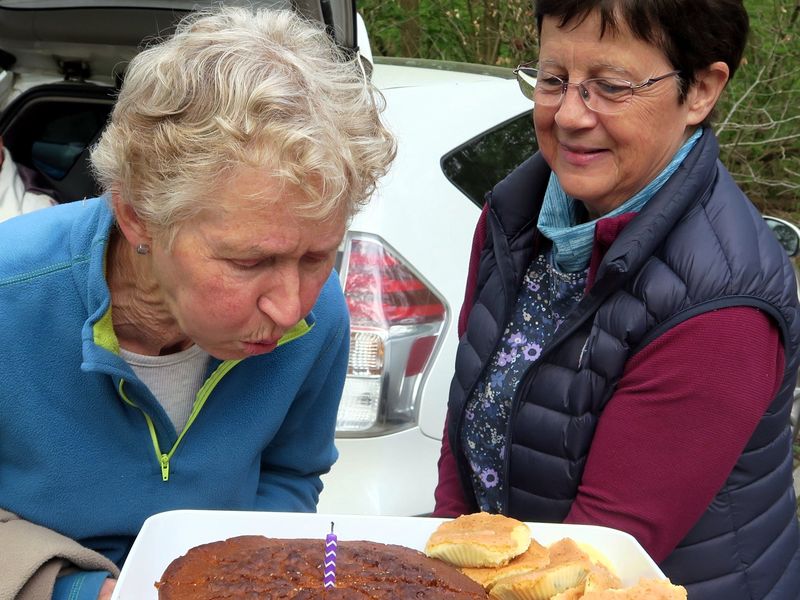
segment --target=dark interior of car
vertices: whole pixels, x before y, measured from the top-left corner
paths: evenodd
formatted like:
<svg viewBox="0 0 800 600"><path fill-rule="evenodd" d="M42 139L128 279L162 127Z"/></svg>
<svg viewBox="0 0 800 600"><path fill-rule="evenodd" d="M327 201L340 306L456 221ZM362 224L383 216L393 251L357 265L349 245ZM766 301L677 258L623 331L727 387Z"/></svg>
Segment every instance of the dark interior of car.
<svg viewBox="0 0 800 600"><path fill-rule="evenodd" d="M37 86L18 96L7 108L0 119L0 136L16 162L34 170L42 180L36 182L39 187L52 190L58 202L67 202L96 196L99 192L89 169L89 153L91 146L99 136L113 107L115 90L110 87L73 82Z"/></svg>

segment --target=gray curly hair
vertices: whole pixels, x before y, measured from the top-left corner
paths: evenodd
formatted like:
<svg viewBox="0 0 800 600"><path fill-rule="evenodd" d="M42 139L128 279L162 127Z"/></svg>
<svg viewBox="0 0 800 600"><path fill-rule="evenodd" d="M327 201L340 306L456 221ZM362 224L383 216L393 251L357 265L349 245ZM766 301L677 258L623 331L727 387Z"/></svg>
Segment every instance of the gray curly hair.
<svg viewBox="0 0 800 600"><path fill-rule="evenodd" d="M322 29L290 11L225 7L191 14L180 22L173 36L140 52L130 62L108 126L90 154L93 170L104 191L131 205L140 217L161 231L169 232L204 209L213 208L213 200L241 167L263 169L283 184L298 186L307 200L294 208L298 216L322 219L344 214L348 219L367 202L379 178L387 171L396 151L395 140L379 119L385 103L379 91L366 79L358 57L346 56Z"/></svg>

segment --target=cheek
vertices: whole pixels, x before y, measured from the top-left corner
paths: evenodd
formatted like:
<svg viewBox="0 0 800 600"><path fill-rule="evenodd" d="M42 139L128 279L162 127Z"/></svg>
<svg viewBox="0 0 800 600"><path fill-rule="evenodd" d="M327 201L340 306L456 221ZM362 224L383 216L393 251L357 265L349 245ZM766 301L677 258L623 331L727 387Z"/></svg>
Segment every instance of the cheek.
<svg viewBox="0 0 800 600"><path fill-rule="evenodd" d="M255 303L250 297L247 286L240 285L234 285L219 278L211 278L206 280L202 288L195 293L192 303L192 312L203 317L213 327L214 323L231 323L247 319L251 314Z"/></svg>
<svg viewBox="0 0 800 600"><path fill-rule="evenodd" d="M319 297L320 293L330 274L330 268L326 272L313 274L304 278L301 283L300 300L304 314L310 312Z"/></svg>
<svg viewBox="0 0 800 600"><path fill-rule="evenodd" d="M638 105L612 118L608 117L604 120L604 127L606 132L620 152L627 152L635 155L650 154L653 148L662 148L670 146L674 137L682 135L683 127L679 113L662 104L652 102Z"/></svg>
<svg viewBox="0 0 800 600"><path fill-rule="evenodd" d="M660 158L660 153L668 145L661 136L653 135L653 121L636 120L635 122L626 123L607 128L614 150L620 161L629 164L650 163ZM669 129L660 128L656 131L665 132Z"/></svg>
<svg viewBox="0 0 800 600"><path fill-rule="evenodd" d="M552 111L540 109L533 111L533 123L537 138L546 134L552 130L553 122L554 121Z"/></svg>
<svg viewBox="0 0 800 600"><path fill-rule="evenodd" d="M554 135L554 121L552 111L542 111L538 113L534 110L534 116L533 120L537 144L545 157L548 158L552 156L556 145L556 141Z"/></svg>

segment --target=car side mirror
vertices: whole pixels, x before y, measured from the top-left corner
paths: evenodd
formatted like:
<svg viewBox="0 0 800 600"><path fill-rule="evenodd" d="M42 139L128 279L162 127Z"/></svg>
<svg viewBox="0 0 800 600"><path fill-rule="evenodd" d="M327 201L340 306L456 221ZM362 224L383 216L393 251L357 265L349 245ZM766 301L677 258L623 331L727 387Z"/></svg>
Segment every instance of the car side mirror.
<svg viewBox="0 0 800 600"><path fill-rule="evenodd" d="M764 220L776 236L779 242L791 258L800 255L800 228L786 220L770 216L763 216Z"/></svg>

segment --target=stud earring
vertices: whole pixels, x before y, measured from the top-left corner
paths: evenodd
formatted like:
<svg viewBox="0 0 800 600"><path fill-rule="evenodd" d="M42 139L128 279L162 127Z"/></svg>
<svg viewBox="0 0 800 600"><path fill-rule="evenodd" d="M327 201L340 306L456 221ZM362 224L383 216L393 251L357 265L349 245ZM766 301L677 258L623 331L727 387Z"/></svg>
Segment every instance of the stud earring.
<svg viewBox="0 0 800 600"><path fill-rule="evenodd" d="M150 248L149 244L141 243L136 246L135 250L137 254L142 255L146 255L150 253Z"/></svg>

